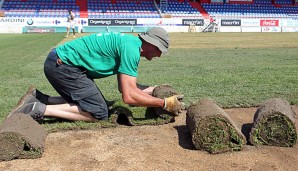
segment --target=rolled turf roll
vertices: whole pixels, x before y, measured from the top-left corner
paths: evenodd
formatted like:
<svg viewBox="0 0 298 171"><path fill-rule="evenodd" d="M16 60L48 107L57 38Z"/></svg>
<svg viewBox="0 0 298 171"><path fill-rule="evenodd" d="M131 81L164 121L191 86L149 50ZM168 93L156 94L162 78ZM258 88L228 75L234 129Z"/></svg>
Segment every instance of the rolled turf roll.
<svg viewBox="0 0 298 171"><path fill-rule="evenodd" d="M288 101L278 98L274 98L266 101L260 105L256 112L254 116L254 121L253 126L251 130L249 139L250 143L256 146L263 145L275 146L286 147L291 147L295 145L297 138L297 133L295 125L295 122L294 118L295 114Z"/></svg>
<svg viewBox="0 0 298 171"><path fill-rule="evenodd" d="M169 97L176 95L181 95L181 93L180 93L171 86L169 85L160 85L155 87L152 93L152 96L163 99ZM166 115L170 115L173 116L173 114L163 109L159 108L154 108L155 112L155 114L162 117L166 117Z"/></svg>
<svg viewBox="0 0 298 171"><path fill-rule="evenodd" d="M187 111L186 116L186 123L192 136L192 141L194 145L197 149L207 151L212 154L221 153L229 151L240 151L246 143L246 139L239 129L226 112L221 109L213 100L204 99L196 103L190 105Z"/></svg>
<svg viewBox="0 0 298 171"><path fill-rule="evenodd" d="M21 113L14 113L7 117L3 123L0 129L0 161L6 161L14 159L18 159L22 158L31 159L41 157L44 149L44 144L46 136L46 130L29 116Z"/></svg>

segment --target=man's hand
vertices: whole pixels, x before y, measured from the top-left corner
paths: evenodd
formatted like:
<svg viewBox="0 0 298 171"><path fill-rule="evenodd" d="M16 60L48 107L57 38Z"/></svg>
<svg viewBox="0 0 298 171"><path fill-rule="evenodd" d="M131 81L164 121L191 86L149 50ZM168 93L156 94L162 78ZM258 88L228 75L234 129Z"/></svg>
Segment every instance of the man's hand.
<svg viewBox="0 0 298 171"><path fill-rule="evenodd" d="M178 116L179 113L181 113L184 106L184 103L181 102L182 98L183 100L184 95L176 95L166 98L165 99L165 104L163 109L164 109L169 112L173 113L174 115Z"/></svg>

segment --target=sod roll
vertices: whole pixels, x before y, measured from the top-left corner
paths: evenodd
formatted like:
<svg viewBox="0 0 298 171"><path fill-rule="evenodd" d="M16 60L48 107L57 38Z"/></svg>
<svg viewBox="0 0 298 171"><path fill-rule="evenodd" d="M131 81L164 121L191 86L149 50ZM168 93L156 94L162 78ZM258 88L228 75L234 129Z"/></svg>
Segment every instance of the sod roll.
<svg viewBox="0 0 298 171"><path fill-rule="evenodd" d="M260 105L256 112L254 116L254 121L253 126L251 130L249 139L250 143L256 146L265 145L274 146L287 147L291 147L295 145L297 138L297 133L295 125L295 121L294 118L295 114L288 101L278 98L274 98L266 101Z"/></svg>
<svg viewBox="0 0 298 171"><path fill-rule="evenodd" d="M246 143L246 139L240 130L226 112L221 109L214 101L205 99L190 105L187 111L186 116L186 123L192 136L192 141L195 147L200 150L204 150L212 154L221 153L229 151L240 151Z"/></svg>
<svg viewBox="0 0 298 171"><path fill-rule="evenodd" d="M46 130L29 116L21 113L14 113L5 119L0 129L0 161L6 161L10 160L23 158L30 159L41 157L42 153L44 149L44 144L46 136Z"/></svg>
<svg viewBox="0 0 298 171"><path fill-rule="evenodd" d="M171 86L169 85L160 85L155 87L152 93L152 96L163 99L169 97L176 95L181 95L181 93L180 93ZM173 114L163 109L159 108L154 108L155 112L155 114L162 117L168 115L173 115Z"/></svg>

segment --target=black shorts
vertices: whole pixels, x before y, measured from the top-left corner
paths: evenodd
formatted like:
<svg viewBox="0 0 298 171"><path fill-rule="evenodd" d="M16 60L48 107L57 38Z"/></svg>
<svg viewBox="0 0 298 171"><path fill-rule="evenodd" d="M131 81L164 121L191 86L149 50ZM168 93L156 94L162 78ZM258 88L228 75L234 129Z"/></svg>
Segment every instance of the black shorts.
<svg viewBox="0 0 298 171"><path fill-rule="evenodd" d="M44 71L45 75L50 83L53 87L59 94L62 97L68 102L78 104L83 111L90 113L93 117L97 119L104 120L108 119L108 108L104 98L101 93L97 86L93 80L87 77L85 70L80 68L71 66L66 64L57 64L58 57L54 48L49 54L45 62L44 67Z"/></svg>

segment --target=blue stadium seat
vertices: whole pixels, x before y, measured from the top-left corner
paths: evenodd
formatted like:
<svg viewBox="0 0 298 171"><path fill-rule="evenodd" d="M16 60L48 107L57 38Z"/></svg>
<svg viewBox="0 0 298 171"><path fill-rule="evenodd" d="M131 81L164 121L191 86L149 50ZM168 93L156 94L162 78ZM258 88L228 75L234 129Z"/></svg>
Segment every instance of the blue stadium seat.
<svg viewBox="0 0 298 171"><path fill-rule="evenodd" d="M211 3L202 3L203 8L210 14L214 15L212 16L217 16L222 18L226 16L232 17L234 16L237 18L248 18L246 17L253 18L262 18L283 17L287 17L287 15L291 13L291 9L287 9L289 8L289 6L285 6L283 5L278 7L273 4L271 0L255 0L253 4L225 4L215 3L217 4ZM280 2L284 4L290 4L288 3L293 1L291 0L275 0L276 4ZM219 11L224 12L219 14L213 12L221 12ZM290 6L290 8L296 7L294 6Z"/></svg>
<svg viewBox="0 0 298 171"><path fill-rule="evenodd" d="M6 0L6 2L5 0L1 9L3 11L6 13L9 18L10 16L17 17L57 17L57 14L54 12L57 12L62 9L66 14L68 9L73 9L74 12L79 12L79 8L76 4L76 0L60 0L56 3L52 0L36 0L16 1L12 1ZM42 10L49 13L42 14L44 13L35 13L31 11L38 11Z"/></svg>
<svg viewBox="0 0 298 171"><path fill-rule="evenodd" d="M98 0L89 0L87 5L89 10L90 9L97 9L99 13L100 12L105 13L104 17L121 18L148 18L152 16L159 16L159 15L154 5L154 1L153 3L152 0L145 0L138 2L131 0L133 1L121 0L117 0L115 4L111 3L111 0L101 0L99 5ZM96 17L101 17L103 16L99 15Z"/></svg>

